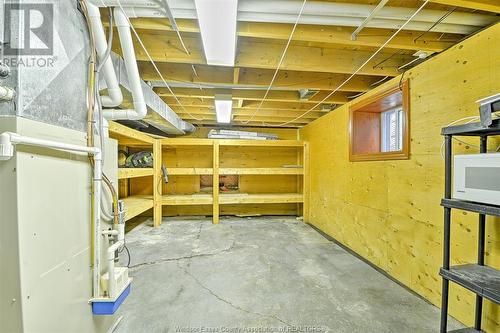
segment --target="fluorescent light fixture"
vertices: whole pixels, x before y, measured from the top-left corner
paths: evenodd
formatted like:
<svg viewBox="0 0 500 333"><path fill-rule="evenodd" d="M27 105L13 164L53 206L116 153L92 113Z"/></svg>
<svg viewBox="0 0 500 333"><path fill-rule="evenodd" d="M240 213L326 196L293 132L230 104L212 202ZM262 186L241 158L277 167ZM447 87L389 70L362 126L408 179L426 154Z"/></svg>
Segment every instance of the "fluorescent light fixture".
<svg viewBox="0 0 500 333"><path fill-rule="evenodd" d="M220 123L225 123L227 124L231 122L232 116L232 97L231 95L223 94L216 94L215 97L215 107L217 122Z"/></svg>
<svg viewBox="0 0 500 333"><path fill-rule="evenodd" d="M238 0L195 0L196 9L206 60L209 65L234 66L235 61L236 41L236 32L237 12Z"/></svg>

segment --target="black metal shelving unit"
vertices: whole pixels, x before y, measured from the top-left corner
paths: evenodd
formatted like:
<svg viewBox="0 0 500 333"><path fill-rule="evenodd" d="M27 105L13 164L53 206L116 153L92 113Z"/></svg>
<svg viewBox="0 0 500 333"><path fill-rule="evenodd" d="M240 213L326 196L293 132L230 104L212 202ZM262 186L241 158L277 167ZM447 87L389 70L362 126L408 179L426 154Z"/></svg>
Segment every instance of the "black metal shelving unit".
<svg viewBox="0 0 500 333"><path fill-rule="evenodd" d="M447 332L449 281L460 285L476 294L475 315L474 327L455 331L453 332L482 332L481 328L483 297L500 305L500 271L484 265L485 247L485 233L486 215L500 216L500 206L465 201L452 198L452 146L453 136L474 136L480 138L480 153L487 153L487 146L488 136L500 135L500 120L496 118L491 126L485 127L478 123L474 123L443 128L441 133L445 138L445 196L440 203L444 208L444 233L443 266L439 271L443 279L442 284L442 300L440 333ZM451 209L459 209L479 213L477 263L454 266L450 266L450 245Z"/></svg>

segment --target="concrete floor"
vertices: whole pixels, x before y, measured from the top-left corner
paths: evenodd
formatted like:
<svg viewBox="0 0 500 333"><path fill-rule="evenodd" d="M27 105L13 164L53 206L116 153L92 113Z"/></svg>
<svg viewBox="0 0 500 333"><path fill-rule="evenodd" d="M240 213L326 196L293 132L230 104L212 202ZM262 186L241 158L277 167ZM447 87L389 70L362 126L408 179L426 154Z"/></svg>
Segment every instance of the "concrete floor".
<svg viewBox="0 0 500 333"><path fill-rule="evenodd" d="M439 327L439 310L403 288L325 238L309 226L291 217L283 218L270 217L266 218L222 218L220 225L212 225L208 219L170 220L157 229L152 229L150 223L140 225L127 234L127 244L131 254L131 274L134 278L132 292L119 311L123 318L115 332L291 332L286 327L298 327L304 332L437 332ZM455 329L463 327L456 321L450 318L449 329ZM122 261L127 261L122 252Z"/></svg>

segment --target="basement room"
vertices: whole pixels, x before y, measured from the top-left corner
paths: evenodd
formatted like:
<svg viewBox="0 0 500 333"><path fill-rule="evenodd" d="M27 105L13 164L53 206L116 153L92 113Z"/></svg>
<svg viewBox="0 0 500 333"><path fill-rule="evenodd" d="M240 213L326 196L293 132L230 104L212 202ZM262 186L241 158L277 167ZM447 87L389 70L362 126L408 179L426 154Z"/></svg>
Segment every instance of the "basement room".
<svg viewBox="0 0 500 333"><path fill-rule="evenodd" d="M0 0L0 333L447 333L500 332L500 0Z"/></svg>

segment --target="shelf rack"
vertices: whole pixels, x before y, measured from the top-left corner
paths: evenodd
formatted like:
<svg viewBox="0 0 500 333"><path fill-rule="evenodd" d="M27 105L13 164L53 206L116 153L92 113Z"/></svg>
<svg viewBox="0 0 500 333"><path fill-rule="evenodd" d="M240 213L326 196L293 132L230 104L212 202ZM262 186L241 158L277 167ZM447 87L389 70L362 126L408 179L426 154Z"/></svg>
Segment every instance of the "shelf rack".
<svg viewBox="0 0 500 333"><path fill-rule="evenodd" d="M161 179L161 164L155 164L153 168L118 168L118 174L120 199L125 201L125 221L127 221L153 208L154 208L154 223L156 227L161 224L161 206L155 205L158 200L158 194L152 193L148 195L139 194L137 195L129 195L129 184L132 178L150 177L152 185L156 183ZM146 149L152 149L154 155L156 151L161 150L161 146L155 138L117 123L111 121L109 124L109 136L118 141L119 147L123 148ZM159 210L160 214L157 213Z"/></svg>
<svg viewBox="0 0 500 333"><path fill-rule="evenodd" d="M164 206L212 205L213 224L219 223L220 205L257 204L302 204L304 217L308 215L307 207L308 179L307 175L308 152L308 146L306 142L295 140L268 140L264 141L250 140L199 139L195 138L169 138L160 140L163 149L177 149L181 150L185 147L203 147L211 149L212 167L181 167L175 166L167 169L169 175L178 176L211 175L213 179L213 184L218 184L220 175L287 175L300 177L300 186L297 186L297 193L221 193L217 191L207 194L175 194L163 195L161 201ZM301 158L294 162L301 165L301 167L221 167L221 150L225 147L268 147L298 148Z"/></svg>
<svg viewBox="0 0 500 333"><path fill-rule="evenodd" d="M482 332L481 327L483 298L487 299L500 305L500 270L485 265L485 233L486 215L500 216L500 206L465 201L452 198L452 144L453 136L476 136L480 138L480 153L487 153L487 136L500 135L500 122L497 118L490 127L484 127L479 123L475 123L446 127L442 129L441 133L445 138L445 196L440 203L444 208L444 237L443 266L439 271L443 279L442 284L442 300L440 333L447 332L448 301L449 293L449 281L455 283L475 293L476 297L474 327L460 330L454 332ZM479 213L477 263L454 266L450 266L450 247L451 213L452 208Z"/></svg>
<svg viewBox="0 0 500 333"><path fill-rule="evenodd" d="M126 221L153 208L154 226L159 226L162 221L164 206L206 206L211 207L213 223L218 224L221 206L248 204L252 205L267 204L297 204L296 212L302 211L305 221L308 215L308 144L297 140L268 140L264 141L246 140L228 140L189 138L170 138L156 139L148 135L111 121L109 127L110 137L116 139L121 149L139 150L143 149L152 150L154 159L154 168L119 168L118 172L120 199L124 199L126 206ZM213 184L219 184L219 175L241 175L247 177L255 177L273 175L280 177L295 177L293 188L283 191L284 187L280 188L282 193L244 193L220 193L216 190L211 193L163 193L161 167L165 163L167 167L168 176L197 177L204 175L213 177ZM294 157L290 161L292 165L282 167L278 165L263 167L255 159L244 152L252 147L258 149L277 148L277 152L285 151L292 152ZM223 149L238 151L241 146L243 165L225 165ZM179 152L179 156L184 157L187 152L193 154L188 162L176 163L172 158L172 151Z"/></svg>

